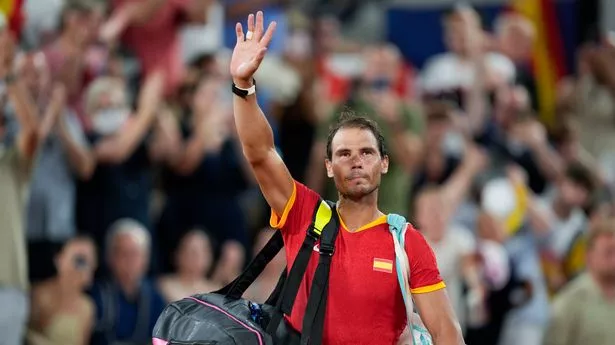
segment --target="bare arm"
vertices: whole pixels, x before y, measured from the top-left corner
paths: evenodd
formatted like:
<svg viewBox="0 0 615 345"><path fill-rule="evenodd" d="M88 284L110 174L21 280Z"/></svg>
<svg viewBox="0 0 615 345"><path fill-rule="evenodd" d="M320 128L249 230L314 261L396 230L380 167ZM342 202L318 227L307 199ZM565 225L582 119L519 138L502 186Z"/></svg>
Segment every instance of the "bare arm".
<svg viewBox="0 0 615 345"><path fill-rule="evenodd" d="M90 149L77 141L73 136L69 128L68 119L64 116L66 100L66 92L62 84L54 86L51 104L48 108L40 130L40 136L42 141L50 130L57 125L57 134L65 150L70 166L82 180L88 180L92 175L95 165L94 156Z"/></svg>
<svg viewBox="0 0 615 345"><path fill-rule="evenodd" d="M465 344L460 327L445 289L441 289L436 291L427 293L414 294L413 297L422 320L431 335L435 345L461 345Z"/></svg>
<svg viewBox="0 0 615 345"><path fill-rule="evenodd" d="M233 102L235 121L238 135L245 156L253 171L262 192L270 207L278 214L282 214L293 192L294 182L287 168L275 149L272 129L256 101L255 94L244 98L235 96ZM275 22L271 23L264 33L263 12L258 12L255 25L254 15L250 15L248 19L248 30L255 33L250 40L245 40L242 26L238 23L236 27L238 42L234 50L231 62L231 72L234 82L238 87L246 89L252 85L252 76L257 69L265 54L267 45L270 41L275 29Z"/></svg>
<svg viewBox="0 0 615 345"><path fill-rule="evenodd" d="M449 216L454 212L461 203L471 187L473 179L476 175L486 164L486 156L473 144L467 144L466 152L462 163L455 171L451 177L441 189L442 198L445 204L445 208L444 212Z"/></svg>
<svg viewBox="0 0 615 345"><path fill-rule="evenodd" d="M95 153L97 161L117 163L122 162L128 158L132 154L146 134L155 117L156 112L161 98L164 80L163 72L156 72L148 76L140 92L137 113L134 119L120 130L118 133L104 140L96 146Z"/></svg>
<svg viewBox="0 0 615 345"><path fill-rule="evenodd" d="M38 128L37 109L26 87L21 80L18 78L11 82L7 82L8 96L15 110L15 114L20 127L17 142L17 148L24 158L29 159L33 158L38 144Z"/></svg>

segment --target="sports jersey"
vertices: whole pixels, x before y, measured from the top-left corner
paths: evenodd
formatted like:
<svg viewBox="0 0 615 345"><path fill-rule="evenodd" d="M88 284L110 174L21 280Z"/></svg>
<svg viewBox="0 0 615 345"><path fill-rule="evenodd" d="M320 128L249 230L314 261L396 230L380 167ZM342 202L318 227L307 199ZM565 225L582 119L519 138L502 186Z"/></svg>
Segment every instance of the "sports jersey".
<svg viewBox="0 0 615 345"><path fill-rule="evenodd" d="M335 250L330 269L328 295L323 336L323 344L395 344L406 324L405 308L395 272L395 255L393 241L386 222L386 215L350 233L340 216L340 230L335 243ZM270 222L273 228L281 229L283 235L288 266L291 267L303 243L307 228L311 224L313 213L320 196L299 182L295 182L293 192L281 216L272 211ZM418 294L431 292L446 288L437 266L435 255L422 235L409 225L405 239L405 246L410 265L410 284L412 293ZM292 313L287 319L293 328L300 331L312 281L318 262L319 256L317 243L310 259L307 270L298 292Z"/></svg>

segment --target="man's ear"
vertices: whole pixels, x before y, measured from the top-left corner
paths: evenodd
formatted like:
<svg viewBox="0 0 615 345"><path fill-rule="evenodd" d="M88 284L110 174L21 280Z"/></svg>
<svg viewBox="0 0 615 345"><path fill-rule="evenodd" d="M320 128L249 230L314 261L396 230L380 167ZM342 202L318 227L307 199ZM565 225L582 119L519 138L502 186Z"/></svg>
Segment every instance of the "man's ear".
<svg viewBox="0 0 615 345"><path fill-rule="evenodd" d="M333 172L332 165L330 160L326 159L325 162L326 169L327 173L327 175L329 178L333 178Z"/></svg>
<svg viewBox="0 0 615 345"><path fill-rule="evenodd" d="M389 159L388 155L386 155L382 158L381 163L381 172L382 174L386 174L388 172L389 166Z"/></svg>

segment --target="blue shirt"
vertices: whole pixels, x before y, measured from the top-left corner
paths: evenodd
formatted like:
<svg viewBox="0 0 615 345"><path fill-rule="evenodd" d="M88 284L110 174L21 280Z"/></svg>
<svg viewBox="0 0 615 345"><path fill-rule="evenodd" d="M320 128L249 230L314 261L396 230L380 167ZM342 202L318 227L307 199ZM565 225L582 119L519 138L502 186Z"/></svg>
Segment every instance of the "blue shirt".
<svg viewBox="0 0 615 345"><path fill-rule="evenodd" d="M130 344L148 344L151 340L151 335L156 322L166 305L161 295L150 281L144 280L138 296L130 298L124 295L117 285L109 282L98 282L92 289L90 293L96 307L96 325L91 344L96 345L108 345L117 341Z"/></svg>

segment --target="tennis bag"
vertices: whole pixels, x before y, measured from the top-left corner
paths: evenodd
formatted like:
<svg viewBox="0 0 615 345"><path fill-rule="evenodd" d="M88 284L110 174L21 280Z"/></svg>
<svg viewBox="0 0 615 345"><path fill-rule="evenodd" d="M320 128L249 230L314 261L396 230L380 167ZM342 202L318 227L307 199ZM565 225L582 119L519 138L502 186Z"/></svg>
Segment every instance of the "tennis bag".
<svg viewBox="0 0 615 345"><path fill-rule="evenodd" d="M262 272L266 266L284 246L281 232L277 231L271 239L250 263L243 273L232 282L216 292L191 296L169 304L159 317L153 331L153 345L229 345L233 344L284 345L304 344L321 345L328 284L329 269L334 250L334 244L339 228L339 220L333 203L322 200L316 205L312 222L306 233L304 242L288 274L284 270L276 287L264 304L258 304L241 298L244 293ZM314 247L320 239L319 263L313 280L302 327L302 334L298 333L285 323L283 316L291 313L296 296Z"/></svg>

